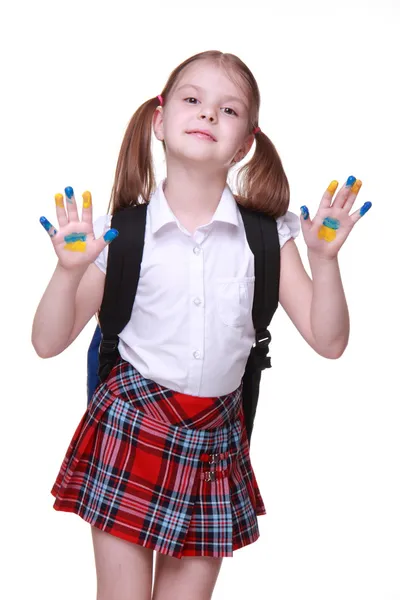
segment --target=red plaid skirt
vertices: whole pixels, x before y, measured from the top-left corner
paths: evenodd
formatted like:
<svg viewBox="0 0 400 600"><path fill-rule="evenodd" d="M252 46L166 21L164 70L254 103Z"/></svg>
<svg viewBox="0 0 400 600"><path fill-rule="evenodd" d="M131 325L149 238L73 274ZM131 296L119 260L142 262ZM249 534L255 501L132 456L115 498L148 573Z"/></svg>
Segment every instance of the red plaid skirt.
<svg viewBox="0 0 400 600"><path fill-rule="evenodd" d="M97 388L74 434L51 492L55 496L54 509L62 511L73 512L95 527L126 540L174 557L192 556L231 557L233 551L256 541L259 536L257 516L267 514L250 461L248 440L244 423L241 389L220 397L196 397L172 391L142 377L132 365L121 359L115 366L106 381Z"/></svg>

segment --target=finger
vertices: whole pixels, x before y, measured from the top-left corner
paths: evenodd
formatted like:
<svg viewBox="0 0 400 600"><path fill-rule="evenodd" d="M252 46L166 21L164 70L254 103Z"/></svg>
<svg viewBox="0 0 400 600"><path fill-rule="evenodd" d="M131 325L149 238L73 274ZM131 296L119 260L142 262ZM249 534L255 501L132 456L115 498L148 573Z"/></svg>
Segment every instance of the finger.
<svg viewBox="0 0 400 600"><path fill-rule="evenodd" d="M40 222L44 228L48 233L50 237L54 237L57 233L57 231L52 224L48 221L46 217L42 216L41 218L40 216Z"/></svg>
<svg viewBox="0 0 400 600"><path fill-rule="evenodd" d="M64 189L66 196L66 202L68 218L69 221L79 221L78 212L73 189L70 185Z"/></svg>
<svg viewBox="0 0 400 600"><path fill-rule="evenodd" d="M323 195L319 208L328 208L331 206L332 198L338 186L338 181L336 180L331 181L331 182Z"/></svg>
<svg viewBox="0 0 400 600"><path fill-rule="evenodd" d="M54 197L56 205L56 213L58 221L60 228L64 227L68 222L68 220L64 205L64 202L63 195L59 193L57 193Z"/></svg>
<svg viewBox="0 0 400 600"><path fill-rule="evenodd" d="M347 199L347 200L343 206L343 210L347 212L349 212L353 205L357 197L359 191L362 185L362 181L358 179L357 179L351 188L351 192Z"/></svg>
<svg viewBox="0 0 400 600"><path fill-rule="evenodd" d="M349 176L346 182L342 187L336 196L336 197L331 206L337 208L342 208L350 195L352 186L356 182L356 178L353 176Z"/></svg>
<svg viewBox="0 0 400 600"><path fill-rule="evenodd" d="M364 203L364 204L361 208L350 215L349 215L353 222L356 223L361 217L365 215L367 211L371 208L372 204L370 201L368 201Z"/></svg>
<svg viewBox="0 0 400 600"><path fill-rule="evenodd" d="M82 222L85 222L91 225L92 225L93 220L92 209L92 197L90 191L85 191L82 195L83 200L82 217Z"/></svg>
<svg viewBox="0 0 400 600"><path fill-rule="evenodd" d="M114 229L109 229L103 236L95 240L95 249L96 255L100 254L101 251L105 248L107 244L111 243L119 234L118 230Z"/></svg>
<svg viewBox="0 0 400 600"><path fill-rule="evenodd" d="M309 215L309 211L307 207L307 206L304 205L300 207L301 213L301 217L300 221L301 225L303 231L307 230L311 228L313 223Z"/></svg>

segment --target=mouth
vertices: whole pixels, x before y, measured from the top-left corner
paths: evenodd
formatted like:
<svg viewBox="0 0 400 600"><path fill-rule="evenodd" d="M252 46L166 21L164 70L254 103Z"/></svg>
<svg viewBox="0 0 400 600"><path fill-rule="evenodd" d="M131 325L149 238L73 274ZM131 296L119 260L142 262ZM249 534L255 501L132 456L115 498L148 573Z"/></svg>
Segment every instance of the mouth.
<svg viewBox="0 0 400 600"><path fill-rule="evenodd" d="M192 135L196 135L198 138L207 140L215 142L217 141L216 139L211 132L207 131L208 130L194 129L196 130L192 130L185 132Z"/></svg>

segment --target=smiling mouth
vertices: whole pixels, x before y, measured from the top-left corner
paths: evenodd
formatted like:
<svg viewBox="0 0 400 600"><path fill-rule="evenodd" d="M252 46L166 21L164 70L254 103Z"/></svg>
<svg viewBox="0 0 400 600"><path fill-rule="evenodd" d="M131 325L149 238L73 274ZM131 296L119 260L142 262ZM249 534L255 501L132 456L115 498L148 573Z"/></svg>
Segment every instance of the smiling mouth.
<svg viewBox="0 0 400 600"><path fill-rule="evenodd" d="M191 131L186 133L189 133L187 134L194 135L200 139L204 139L210 141L216 142L216 139L211 136L211 135L204 132L198 131Z"/></svg>

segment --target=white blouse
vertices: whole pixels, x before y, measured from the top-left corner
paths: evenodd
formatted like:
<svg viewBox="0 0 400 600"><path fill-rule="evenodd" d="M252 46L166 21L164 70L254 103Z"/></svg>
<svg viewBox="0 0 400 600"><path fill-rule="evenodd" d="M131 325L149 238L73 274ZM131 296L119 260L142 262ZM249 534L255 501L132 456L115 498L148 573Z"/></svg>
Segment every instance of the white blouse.
<svg viewBox="0 0 400 600"><path fill-rule="evenodd" d="M230 393L240 385L250 350L255 338L252 316L254 289L254 257L248 245L242 218L235 199L227 184L211 221L207 224L199 227L191 234L178 221L168 205L161 182L150 200L147 213L144 248L138 287L130 321L120 334L119 351L123 359L129 361L143 376L175 391L196 396L214 397ZM289 211L277 220L279 239L281 248L288 239L297 237L300 230L299 217ZM94 231L96 238L109 228L112 215L103 215L94 222ZM106 273L108 245L95 260L95 264Z"/></svg>

